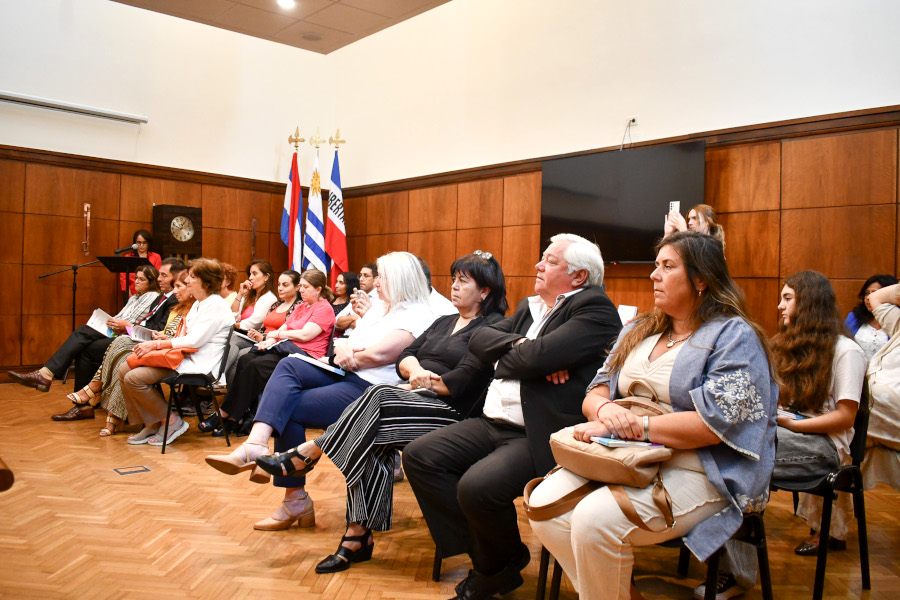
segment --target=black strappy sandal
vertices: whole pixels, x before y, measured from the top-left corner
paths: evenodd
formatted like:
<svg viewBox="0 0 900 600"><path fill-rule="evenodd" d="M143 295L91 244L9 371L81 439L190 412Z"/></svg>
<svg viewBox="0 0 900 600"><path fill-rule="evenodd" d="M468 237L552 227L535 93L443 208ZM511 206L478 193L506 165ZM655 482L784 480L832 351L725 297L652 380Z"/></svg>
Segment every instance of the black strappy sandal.
<svg viewBox="0 0 900 600"><path fill-rule="evenodd" d="M374 540L368 544L365 543L371 538L372 532L368 528L363 534L356 536L343 536L338 549L335 554L331 555L319 563L315 568L316 573L323 574L340 572L348 569L354 563L364 562L370 560L372 556L374 545ZM343 545L344 542L356 542L360 543L361 547L355 550L351 550Z"/></svg>
<svg viewBox="0 0 900 600"><path fill-rule="evenodd" d="M275 453L258 457L256 460L257 465L265 471L274 476L301 476L311 471L320 459L311 459L299 453L298 449L295 448L282 453ZM296 468L293 463L294 458L298 459L304 463L304 467Z"/></svg>

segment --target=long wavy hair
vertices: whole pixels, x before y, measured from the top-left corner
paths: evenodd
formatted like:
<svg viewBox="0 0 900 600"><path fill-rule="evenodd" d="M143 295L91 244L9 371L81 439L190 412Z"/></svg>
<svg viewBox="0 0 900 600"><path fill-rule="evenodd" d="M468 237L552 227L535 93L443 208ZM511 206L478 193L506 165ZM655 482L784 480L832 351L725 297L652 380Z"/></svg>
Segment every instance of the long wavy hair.
<svg viewBox="0 0 900 600"><path fill-rule="evenodd" d="M874 283L877 283L884 287L898 283L897 279L891 275L886 274L875 275L866 280L860 289L858 296L860 302L852 309L852 313L856 319L857 323L860 325L871 323L874 319L874 315L868 308L865 303L866 293L867 288Z"/></svg>
<svg viewBox="0 0 900 600"><path fill-rule="evenodd" d="M774 367L781 380L780 386L779 404L789 409L801 412L819 412L827 399L831 385L833 359L838 336L846 331L841 319L834 290L828 278L816 271L802 271L787 278L784 285L793 289L795 297L795 309L786 326L781 320L778 333L772 338Z"/></svg>
<svg viewBox="0 0 900 600"><path fill-rule="evenodd" d="M708 226L709 234L716 239L721 242L724 248L725 243L724 234L724 228L717 221L715 210L709 204L699 204L691 208L698 214L702 215Z"/></svg>
<svg viewBox="0 0 900 600"><path fill-rule="evenodd" d="M754 330L771 364L772 358L768 340L764 330L751 319L747 310L745 296L730 274L725 260L722 243L710 235L688 231L674 233L660 241L655 250L657 254L666 246L671 246L677 253L685 265L689 282L702 299L690 317L694 330L711 320L740 317ZM636 316L634 327L624 337L615 353L610 359L609 367L610 373L622 369L628 355L646 338L669 330L673 324L672 318L656 306L653 311ZM702 294L696 284L698 279L705 283L706 287Z"/></svg>

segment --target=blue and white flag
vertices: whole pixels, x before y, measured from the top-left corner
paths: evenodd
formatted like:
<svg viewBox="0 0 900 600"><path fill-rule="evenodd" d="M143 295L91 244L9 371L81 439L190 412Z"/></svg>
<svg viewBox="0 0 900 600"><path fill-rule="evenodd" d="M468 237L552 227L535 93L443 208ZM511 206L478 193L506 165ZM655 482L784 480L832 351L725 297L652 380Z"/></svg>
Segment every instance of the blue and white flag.
<svg viewBox="0 0 900 600"><path fill-rule="evenodd" d="M325 226L324 222L319 167L318 149L316 149L313 174L310 186L306 215L305 232L302 257L302 269L317 269L328 275L326 262L325 241Z"/></svg>

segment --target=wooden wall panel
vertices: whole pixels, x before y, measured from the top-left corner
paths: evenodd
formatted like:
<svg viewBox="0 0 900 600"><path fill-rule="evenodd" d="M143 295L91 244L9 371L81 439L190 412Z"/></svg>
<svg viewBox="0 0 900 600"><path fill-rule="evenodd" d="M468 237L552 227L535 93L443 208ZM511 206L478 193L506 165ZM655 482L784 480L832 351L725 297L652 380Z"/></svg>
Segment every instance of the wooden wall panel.
<svg viewBox="0 0 900 600"><path fill-rule="evenodd" d="M857 295L861 287L868 277L877 273L866 274L866 279L832 279L830 280L835 291L840 313L843 318L855 307L859 300Z"/></svg>
<svg viewBox="0 0 900 600"><path fill-rule="evenodd" d="M409 191L409 232L455 230L457 226L457 186L453 185L443 186Z"/></svg>
<svg viewBox="0 0 900 600"><path fill-rule="evenodd" d="M394 193L374 195L367 197L367 206L366 229L368 234L385 234L404 233L408 231L409 210L408 191Z"/></svg>
<svg viewBox="0 0 900 600"><path fill-rule="evenodd" d="M22 270L22 315L72 315L72 272L66 272L41 279L40 275L64 269L67 265L23 265ZM116 276L108 271L101 265L93 265L78 269L77 281L76 312L90 314L97 308L101 308L111 314L117 313L117 283Z"/></svg>
<svg viewBox="0 0 900 600"><path fill-rule="evenodd" d="M22 330L21 361L23 365L43 365L61 345L65 341L72 331L71 322L71 315L22 315ZM76 314L76 326L86 323L91 314Z"/></svg>
<svg viewBox="0 0 900 600"><path fill-rule="evenodd" d="M141 222L139 221L118 221L118 231L117 240L115 244L115 248L111 248L107 250L102 249L98 249L97 253L101 255L113 255L115 250L133 244L134 234L138 229L144 229L153 233L152 221Z"/></svg>
<svg viewBox="0 0 900 600"><path fill-rule="evenodd" d="M408 234L403 233L397 234L371 235L365 237L366 241L366 259L364 264L371 262L374 263L377 258L389 252L398 251L407 251L408 247Z"/></svg>
<svg viewBox="0 0 900 600"><path fill-rule="evenodd" d="M121 183L120 212L119 218L125 220L148 222L152 222L153 205L173 205L197 207L201 207L201 185L197 183L185 182L164 179L123 175Z"/></svg>
<svg viewBox="0 0 900 600"><path fill-rule="evenodd" d="M514 276L505 278L507 290L507 299L509 306L508 314L512 314L516 309L519 302L524 298L535 295L534 284L535 286L535 278L533 275L530 277L520 277Z"/></svg>
<svg viewBox="0 0 900 600"><path fill-rule="evenodd" d="M22 212L24 207L25 187L25 162L0 160L0 210L10 212Z"/></svg>
<svg viewBox="0 0 900 600"><path fill-rule="evenodd" d="M455 258L453 250L456 244L456 231L450 230L448 231L414 232L408 233L408 241L407 250L417 256L425 260L428 264L432 274L450 276L450 267Z"/></svg>
<svg viewBox="0 0 900 600"><path fill-rule="evenodd" d="M203 185L201 189L201 203L203 210L204 248L206 244L206 231L210 228L250 231L252 226L252 219L257 219L257 231L270 231L271 195L267 193L224 187Z"/></svg>
<svg viewBox="0 0 900 600"><path fill-rule="evenodd" d="M876 273L895 273L895 254L881 249L894 249L897 234L896 205L879 205L875 206L864 206L786 210L782 211L781 276L785 277L798 271L812 269L820 271L830 278L852 279Z"/></svg>
<svg viewBox="0 0 900 600"><path fill-rule="evenodd" d="M6 315L0 317L0 365L5 366L16 367L22 364L21 357L21 315Z"/></svg>
<svg viewBox="0 0 900 600"><path fill-rule="evenodd" d="M605 280L606 286L606 293L616 306L623 305L638 306L638 312L643 313L652 310L654 306L653 287L650 278L610 278Z"/></svg>
<svg viewBox="0 0 900 600"><path fill-rule="evenodd" d="M752 212L720 214L720 222L724 229L726 242L725 253L729 270L733 277L779 277L780 211L766 211L764 212Z"/></svg>
<svg viewBox="0 0 900 600"><path fill-rule="evenodd" d="M440 275L432 275L432 287L449 300L451 295L452 277Z"/></svg>
<svg viewBox="0 0 900 600"><path fill-rule="evenodd" d="M344 198L345 224L346 232L348 236L352 236L365 235L367 226L367 197L357 197L355 198Z"/></svg>
<svg viewBox="0 0 900 600"><path fill-rule="evenodd" d="M718 213L764 210L778 210L780 206L781 145L779 141L769 143L744 145L707 149L706 156L705 195L707 204L713 206Z"/></svg>
<svg viewBox="0 0 900 600"><path fill-rule="evenodd" d="M780 280L775 278L752 279L744 278L736 278L736 282L744 292L751 318L764 328L770 337L776 333L778 314L777 308L781 286Z"/></svg>
<svg viewBox="0 0 900 600"><path fill-rule="evenodd" d="M503 260L502 267L506 276L534 276L536 272L535 265L540 259L540 225L526 225L525 226L503 227L503 247L502 254Z"/></svg>
<svg viewBox="0 0 900 600"><path fill-rule="evenodd" d="M503 226L503 205L504 183L502 178L495 178L458 184L458 203L457 228L462 229Z"/></svg>
<svg viewBox="0 0 900 600"><path fill-rule="evenodd" d="M358 273L361 267L369 262L366 246L366 236L353 236L348 238L348 256L350 267L350 271Z"/></svg>
<svg viewBox="0 0 900 600"><path fill-rule="evenodd" d="M782 204L783 209L895 203L897 198L897 130L880 130L852 134L820 136L784 141L783 150Z"/></svg>
<svg viewBox="0 0 900 600"><path fill-rule="evenodd" d="M535 172L504 178L503 226L540 224L541 210L541 186L542 176L540 172Z"/></svg>
<svg viewBox="0 0 900 600"><path fill-rule="evenodd" d="M281 223L284 207L284 194L269 194L269 231L281 234L280 233Z"/></svg>
<svg viewBox="0 0 900 600"><path fill-rule="evenodd" d="M0 253L0 263L21 263L23 258L23 247L24 233L23 229L24 218L21 213L5 212L0 212Z"/></svg>
<svg viewBox="0 0 900 600"><path fill-rule="evenodd" d="M90 203L92 219L117 219L119 215L120 176L116 174L30 163L26 167L26 180L24 212L28 213L76 217L83 218L83 203Z"/></svg>
<svg viewBox="0 0 900 600"><path fill-rule="evenodd" d="M606 263L605 268L604 279L623 278L631 278L648 280L654 268L653 263Z"/></svg>
<svg viewBox="0 0 900 600"><path fill-rule="evenodd" d="M502 244L502 227L493 227L491 228L467 229L461 229L456 232L456 249L455 254L456 258L469 254L477 250L491 253L503 268Z"/></svg>
<svg viewBox="0 0 900 600"><path fill-rule="evenodd" d="M288 248L281 239L279 233L272 233L268 234L258 234L256 257L268 260L276 272L281 272L289 268ZM244 264L235 264L234 266L241 272L248 263ZM262 243L263 239L268 239L268 248L264 249Z"/></svg>
<svg viewBox="0 0 900 600"><path fill-rule="evenodd" d="M250 248L252 235L249 230L240 230L209 228L204 227L202 251L204 256L218 259L230 263L240 270L249 263L251 258ZM258 258L268 259L265 255Z"/></svg>
<svg viewBox="0 0 900 600"><path fill-rule="evenodd" d="M0 264L0 303L0 315L16 315L21 314L22 298L22 268L21 264Z"/></svg>
<svg viewBox="0 0 900 600"><path fill-rule="evenodd" d="M118 247L118 221L91 219L90 254L86 257L81 246L84 236L84 223L82 218L25 214L24 219L24 234L25 245L28 249L23 258L24 264L81 264L94 260L96 255L110 255Z"/></svg>

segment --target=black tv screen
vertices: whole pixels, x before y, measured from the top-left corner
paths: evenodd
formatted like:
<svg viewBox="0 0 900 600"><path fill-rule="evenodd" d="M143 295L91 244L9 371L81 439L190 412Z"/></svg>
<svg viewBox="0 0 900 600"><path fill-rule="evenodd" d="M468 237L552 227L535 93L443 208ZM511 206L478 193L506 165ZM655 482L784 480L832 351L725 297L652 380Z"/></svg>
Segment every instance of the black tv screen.
<svg viewBox="0 0 900 600"><path fill-rule="evenodd" d="M682 214L686 215L690 208L704 201L705 141L605 152L544 162L542 176L541 237L543 245L554 235L560 233L575 233L597 243L606 262L651 262L655 259L653 248L662 236L665 218L671 201L680 201Z"/></svg>

